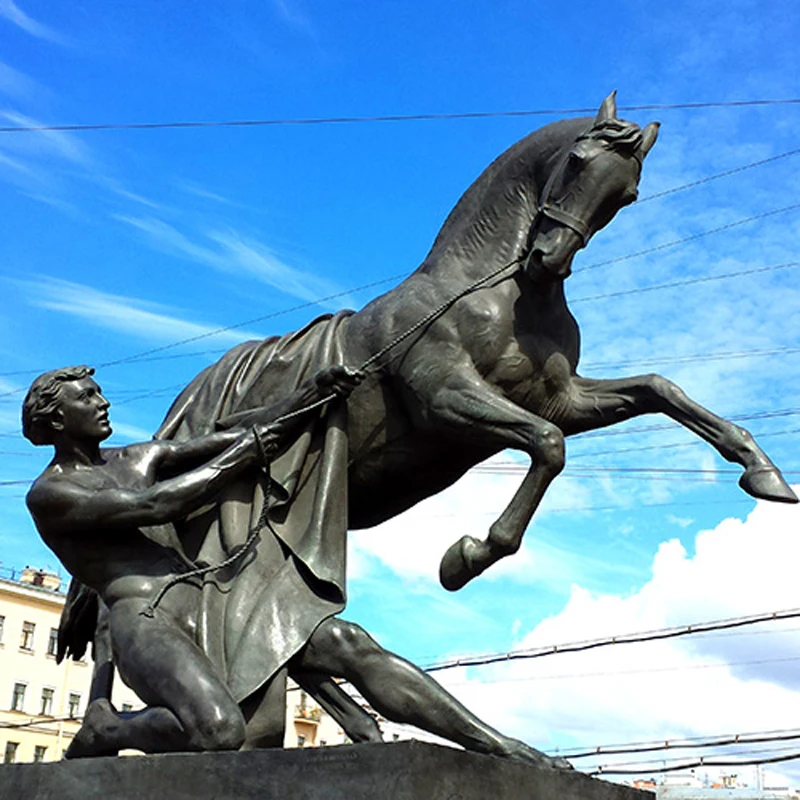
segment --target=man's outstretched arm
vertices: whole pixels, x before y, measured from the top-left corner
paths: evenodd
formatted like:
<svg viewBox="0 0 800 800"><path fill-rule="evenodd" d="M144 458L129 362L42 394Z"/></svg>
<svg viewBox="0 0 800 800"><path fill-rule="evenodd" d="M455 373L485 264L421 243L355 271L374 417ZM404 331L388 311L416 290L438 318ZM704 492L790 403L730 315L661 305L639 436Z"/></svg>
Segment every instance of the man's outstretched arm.
<svg viewBox="0 0 800 800"><path fill-rule="evenodd" d="M101 489L82 483L79 478L61 475L53 476L36 483L26 498L30 510L36 521L52 532L62 530L90 532L94 530L137 527L162 524L182 517L211 499L227 484L247 468L260 460L261 449L256 440L256 435L262 431L256 429L239 435L234 442L221 453L200 467L142 489L107 488Z"/></svg>
<svg viewBox="0 0 800 800"><path fill-rule="evenodd" d="M336 365L320 372L285 399L271 406L249 410L230 415L217 422L220 431L183 442L160 442L159 472L173 474L202 463L225 449L241 435L242 429L258 425L261 431L261 444L267 457L289 444L288 437L306 417L301 413L290 421L275 422L285 415L300 411L325 397L332 396L347 397L363 378L363 374L357 370L340 365Z"/></svg>

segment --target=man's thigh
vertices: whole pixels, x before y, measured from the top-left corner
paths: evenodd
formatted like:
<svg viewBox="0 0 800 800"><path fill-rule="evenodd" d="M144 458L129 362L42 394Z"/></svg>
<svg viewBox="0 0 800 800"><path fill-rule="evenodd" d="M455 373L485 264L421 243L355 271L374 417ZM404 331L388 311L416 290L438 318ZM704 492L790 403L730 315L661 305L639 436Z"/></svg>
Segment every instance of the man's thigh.
<svg viewBox="0 0 800 800"><path fill-rule="evenodd" d="M111 632L114 660L121 677L148 706L168 707L185 725L205 725L208 719L223 718L241 718L240 711L209 659L184 631L169 617L157 611L153 617L143 616L138 602L120 601L111 610Z"/></svg>

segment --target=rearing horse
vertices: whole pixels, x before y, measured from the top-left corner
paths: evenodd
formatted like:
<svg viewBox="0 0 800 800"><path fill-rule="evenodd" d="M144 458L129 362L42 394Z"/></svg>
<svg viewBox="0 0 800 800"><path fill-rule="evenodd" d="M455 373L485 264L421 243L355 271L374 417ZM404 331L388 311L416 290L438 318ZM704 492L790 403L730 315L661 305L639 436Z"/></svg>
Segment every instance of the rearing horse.
<svg viewBox="0 0 800 800"><path fill-rule="evenodd" d="M602 381L578 376L579 328L565 301L563 282L570 274L573 255L624 206L636 200L642 162L657 139L658 123L640 127L617 119L613 93L602 105L596 118L567 120L548 125L515 144L484 171L453 209L423 264L397 288L380 297L342 323L347 362L357 364L389 345L395 336L475 282L509 264L508 269L486 285L467 293L405 344L389 354L375 381L366 381L349 400L350 528L372 527L450 485L474 465L507 447L528 453L532 465L515 495L482 541L466 536L449 548L441 563L440 577L445 588L456 590L502 557L514 553L547 488L564 466L564 437L651 413L662 412L711 444L725 459L744 466L740 487L755 497L786 502L798 502L779 472L749 433L692 402L675 384L656 374Z"/></svg>

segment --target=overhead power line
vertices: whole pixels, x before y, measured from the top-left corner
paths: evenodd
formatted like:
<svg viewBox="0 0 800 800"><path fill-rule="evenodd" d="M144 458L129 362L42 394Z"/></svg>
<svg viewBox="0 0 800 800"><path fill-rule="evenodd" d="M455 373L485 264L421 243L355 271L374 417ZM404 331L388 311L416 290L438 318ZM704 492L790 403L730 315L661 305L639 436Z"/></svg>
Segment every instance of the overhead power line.
<svg viewBox="0 0 800 800"><path fill-rule="evenodd" d="M614 755L695 749L735 745L742 745L789 741L800 739L800 730L795 729L784 730L699 737L693 737L681 739L641 742L634 742L626 744L602 745L575 751L559 752L562 757L570 759L577 759L602 755Z"/></svg>
<svg viewBox="0 0 800 800"><path fill-rule="evenodd" d="M348 124L361 123L427 121L583 114L596 114L596 107L546 109L482 112L425 113L402 115L380 115L298 118L172 121L156 122L102 123L22 126L0 126L0 133L63 132L80 132L112 130L138 130L265 127L274 126L299 125ZM762 99L735 101L718 101L670 104L650 104L618 106L619 111L684 110L715 108L732 108L763 107L800 104L800 98Z"/></svg>
<svg viewBox="0 0 800 800"><path fill-rule="evenodd" d="M667 423L658 423L647 425L632 426L616 430L608 428L589 431L579 434L580 440L602 436L616 436L663 430L675 429L679 427L679 423L672 421ZM800 408L792 408L772 411L733 415L727 418L730 422L735 422L780 418L788 416L794 416L800 414Z"/></svg>
<svg viewBox="0 0 800 800"><path fill-rule="evenodd" d="M668 772L681 771L704 767L732 767L755 766L778 763L800 759L800 752L794 752L784 755L745 760L737 759L711 758L701 758L696 760L668 766L655 764L651 767L630 769L615 765L602 765L588 772L589 775L632 775L657 774Z"/></svg>
<svg viewBox="0 0 800 800"><path fill-rule="evenodd" d="M406 278L410 273L401 273L381 280L350 288L334 294L278 311L219 328L194 336L98 365L102 368L146 360L156 360L151 357L177 347L321 304L361 291ZM800 147L766 159L752 162L642 198L637 202L644 202L688 189L787 157L800 153ZM680 286L786 268L797 265L793 262L789 264L695 279L588 297L573 299L572 303L581 302ZM791 206L736 221L725 226L624 256L612 260L589 265L583 269L588 270L670 247L758 219L778 214L796 207ZM7 377L40 374L44 369L15 371L0 373L0 377ZM0 394L0 398L20 393L24 389L17 389ZM178 354L170 357L184 357Z"/></svg>
<svg viewBox="0 0 800 800"><path fill-rule="evenodd" d="M750 217L739 219L721 226L701 232L639 251L588 265L581 268L578 272L583 272L606 266L681 245L711 235L735 228L739 226L800 208L800 202L791 205L758 214Z"/></svg>
<svg viewBox="0 0 800 800"><path fill-rule="evenodd" d="M664 674L669 673L727 669L731 667L750 666L781 663L796 662L800 661L800 656L791 657L762 659L748 661L703 663L660 667L644 667L632 669L620 669L584 672L561 673L542 675L524 675L512 677L497 677L481 680L482 684L490 685L495 684L532 683L536 682L598 678L617 678L623 676ZM470 683L469 678L455 682L451 682L449 686L466 685Z"/></svg>
<svg viewBox="0 0 800 800"><path fill-rule="evenodd" d="M574 642L505 652L461 657L432 664L426 668L427 673L462 667L481 666L497 663L538 658L558 654L585 651L613 645L638 643L669 639L721 630L736 628L786 619L800 618L800 608L791 609L697 623L666 628Z"/></svg>
<svg viewBox="0 0 800 800"><path fill-rule="evenodd" d="M646 202L673 194L712 182L712 181L740 173L747 170L765 165L800 153L800 148L798 148L773 156L733 168L672 188L638 198L637 204Z"/></svg>

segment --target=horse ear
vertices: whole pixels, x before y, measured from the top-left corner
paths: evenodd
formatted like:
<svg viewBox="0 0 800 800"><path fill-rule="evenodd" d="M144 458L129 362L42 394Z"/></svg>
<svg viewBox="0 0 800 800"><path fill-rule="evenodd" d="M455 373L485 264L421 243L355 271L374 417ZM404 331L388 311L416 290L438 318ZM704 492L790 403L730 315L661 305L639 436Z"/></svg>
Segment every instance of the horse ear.
<svg viewBox="0 0 800 800"><path fill-rule="evenodd" d="M660 122L654 122L647 125L642 132L642 141L639 149L642 159L646 156L654 144L657 138L660 125Z"/></svg>
<svg viewBox="0 0 800 800"><path fill-rule="evenodd" d="M595 124L616 118L616 89L603 101L595 120Z"/></svg>

